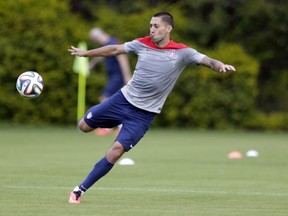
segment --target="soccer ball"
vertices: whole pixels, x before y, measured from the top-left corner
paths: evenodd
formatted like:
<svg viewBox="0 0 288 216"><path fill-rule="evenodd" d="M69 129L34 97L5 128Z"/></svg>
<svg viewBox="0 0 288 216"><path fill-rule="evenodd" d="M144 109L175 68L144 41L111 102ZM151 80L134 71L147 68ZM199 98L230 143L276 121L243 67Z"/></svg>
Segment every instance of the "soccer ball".
<svg viewBox="0 0 288 216"><path fill-rule="evenodd" d="M44 83L42 77L36 72L32 71L28 71L23 73L18 77L16 84L16 88L22 97L23 96L31 98L34 98L39 96L43 90L44 86Z"/></svg>

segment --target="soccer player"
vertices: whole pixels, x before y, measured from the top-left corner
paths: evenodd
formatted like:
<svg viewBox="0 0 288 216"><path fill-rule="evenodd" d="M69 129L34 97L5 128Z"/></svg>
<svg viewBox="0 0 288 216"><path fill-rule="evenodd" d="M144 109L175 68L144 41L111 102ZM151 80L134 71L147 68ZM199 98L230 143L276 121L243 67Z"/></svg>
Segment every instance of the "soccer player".
<svg viewBox="0 0 288 216"><path fill-rule="evenodd" d="M106 100L123 87L123 85L128 83L131 78L130 65L128 59L126 55L122 54L123 55L112 56L98 57L94 57L90 62L90 69L93 69L100 61L104 61L107 74L108 80L105 86L99 99L101 103ZM114 37L108 34L99 28L93 28L89 33L90 40L94 43L103 46L119 44L118 40ZM109 128L98 128L94 131L98 135L104 136L110 134L113 130ZM118 131L121 129L121 125L117 126Z"/></svg>
<svg viewBox="0 0 288 216"><path fill-rule="evenodd" d="M169 38L174 26L173 18L171 14L167 12L160 12L152 16L150 23L150 35L143 38L139 38L119 45L110 45L86 51L72 46L69 50L71 54L83 57L106 56L113 56L125 53L136 53L138 56L138 61L132 79L120 90L106 101L90 108L85 115L79 122L79 128L84 132L89 132L98 127L113 127L119 124L123 124L122 128L115 141L108 150L103 158L99 160L84 181L74 188L69 197L69 203L74 204L79 204L82 196L91 186L110 171L114 165L122 155L132 149L144 135L151 125L154 118L159 114L168 95L173 88L180 74L187 65L192 64L202 65L220 73L224 73L235 70L234 66L222 63L221 61L213 59L181 43L177 43Z"/></svg>

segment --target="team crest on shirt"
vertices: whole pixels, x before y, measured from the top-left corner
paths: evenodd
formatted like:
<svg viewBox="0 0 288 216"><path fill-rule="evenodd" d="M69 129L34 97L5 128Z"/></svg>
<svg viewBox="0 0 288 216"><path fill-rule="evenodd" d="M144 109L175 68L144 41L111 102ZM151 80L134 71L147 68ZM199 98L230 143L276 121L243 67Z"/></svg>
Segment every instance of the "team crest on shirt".
<svg viewBox="0 0 288 216"><path fill-rule="evenodd" d="M175 59L176 55L176 51L174 50L168 50L168 55L171 59Z"/></svg>

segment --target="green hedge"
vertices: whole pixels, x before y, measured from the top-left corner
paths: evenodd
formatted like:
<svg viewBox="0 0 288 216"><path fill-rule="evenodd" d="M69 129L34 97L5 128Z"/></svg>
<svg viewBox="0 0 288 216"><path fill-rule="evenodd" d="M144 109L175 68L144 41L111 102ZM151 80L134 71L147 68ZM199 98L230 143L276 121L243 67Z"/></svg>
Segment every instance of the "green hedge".
<svg viewBox="0 0 288 216"><path fill-rule="evenodd" d="M250 118L254 111L254 104L257 93L257 76L259 65L257 61L252 57L246 54L240 46L233 44L222 44L214 50L205 52L204 53L213 58L218 59L228 64L235 65L237 71L232 73L224 74L220 74L201 66L192 66L183 71L178 83L176 85L163 110L164 114L158 119L158 124L163 126L167 125L171 125L199 128L228 128L235 127L240 128L244 126L246 121Z"/></svg>
<svg viewBox="0 0 288 216"><path fill-rule="evenodd" d="M1 109L0 114L1 122L27 123L36 124L59 123L71 123L76 114L75 108L77 101L77 76L71 71L71 67L73 60L67 51L71 44L86 38L87 26L86 28L83 21L71 14L67 2L55 0L48 1L28 0L21 0L17 1L0 1L0 24L1 28L0 43L0 54L1 58L0 73L0 105ZM19 96L15 88L16 78L23 72L30 70L37 71L42 75L45 85L44 90L41 96L32 100Z"/></svg>
<svg viewBox="0 0 288 216"><path fill-rule="evenodd" d="M268 131L273 130L279 130L279 129L288 131L288 114L284 112L276 112L269 114L261 112L255 112L252 118L247 121L245 127L246 129L255 130L264 130Z"/></svg>
<svg viewBox="0 0 288 216"><path fill-rule="evenodd" d="M79 41L87 41L89 29L95 26L100 26L123 41L127 41L147 34L149 27L149 21L152 14L161 9L143 10L136 14L123 15L107 8L100 8L94 22L85 21L71 13L68 2L55 0L48 1L28 0L18 0L17 3L10 1L0 2L0 23L1 27L0 42L0 54L1 58L0 71L0 123L31 124L56 124L61 125L68 124L72 125L76 123L77 91L78 75L72 72L73 58L67 51L71 44L77 45ZM216 128L287 129L287 114L281 113L268 117L255 109L255 101L258 94L257 83L257 76L259 69L259 64L257 60L246 53L240 45L236 44L221 43L212 50L207 50L195 46L195 41L184 39L186 26L190 25L178 7L166 9L173 12L177 25L172 37L176 41L180 41L211 57L236 66L238 72L222 75L204 67L191 66L185 69L168 99L161 114L156 119L154 126L169 127ZM46 86L41 96L35 99L28 99L20 96L15 87L17 78L23 71L33 70L39 72L43 77ZM87 107L97 103L101 91L106 81L106 75L103 65L99 65L91 74L87 80ZM133 68L136 62L136 56L128 55ZM91 49L93 44L88 43ZM147 26L143 26L147 21Z"/></svg>

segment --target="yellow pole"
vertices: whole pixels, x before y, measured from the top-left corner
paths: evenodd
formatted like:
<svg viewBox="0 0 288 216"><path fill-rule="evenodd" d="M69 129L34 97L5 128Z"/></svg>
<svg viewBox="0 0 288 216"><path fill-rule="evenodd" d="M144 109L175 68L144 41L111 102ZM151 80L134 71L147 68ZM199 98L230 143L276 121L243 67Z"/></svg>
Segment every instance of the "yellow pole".
<svg viewBox="0 0 288 216"><path fill-rule="evenodd" d="M78 73L78 88L77 107L77 122L83 117L86 111L86 78L89 74L89 62L88 58L76 56L74 60L73 67L73 71L76 73ZM87 50L87 46L85 42L79 42L78 47L79 48L85 50Z"/></svg>
<svg viewBox="0 0 288 216"><path fill-rule="evenodd" d="M86 79L85 75L82 74L84 73L79 73L78 76L78 91L77 108L77 122L84 116L86 109Z"/></svg>

